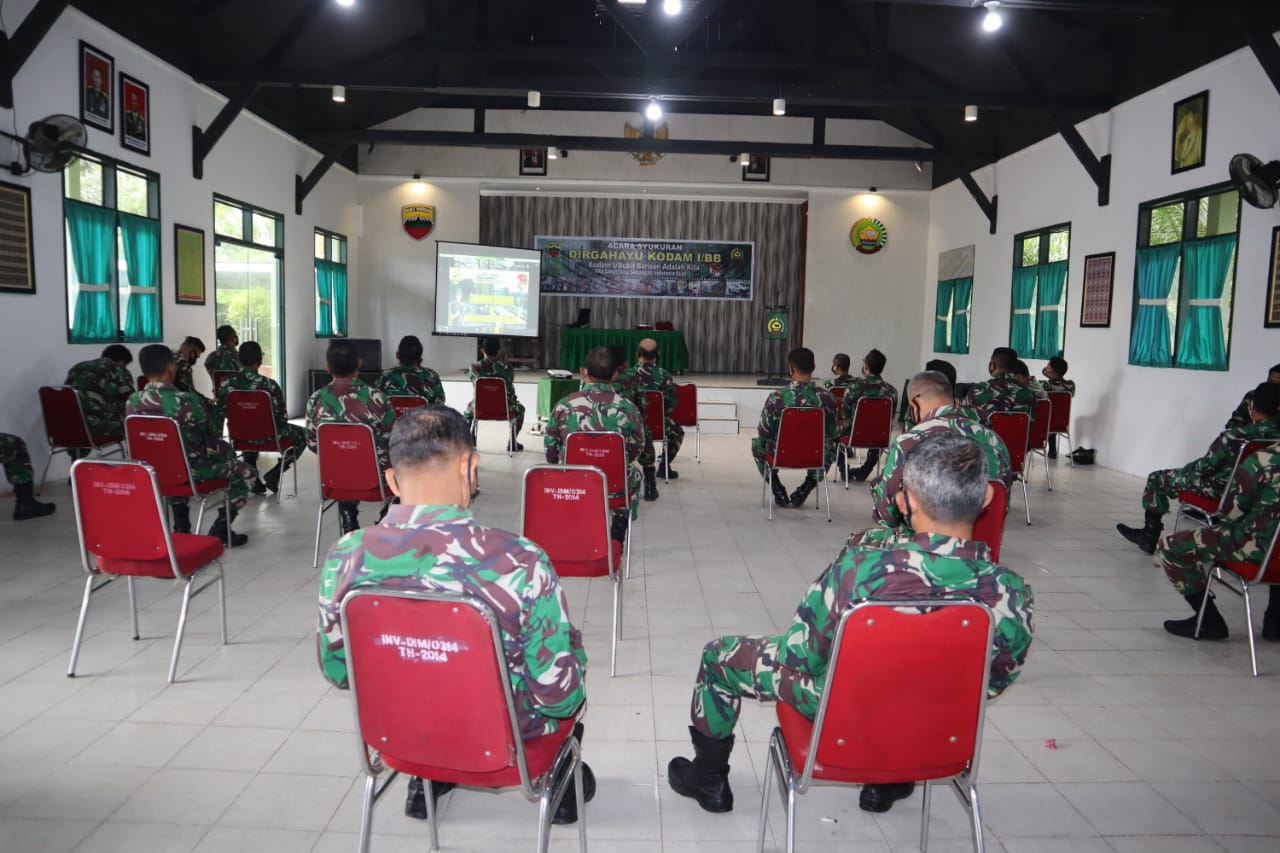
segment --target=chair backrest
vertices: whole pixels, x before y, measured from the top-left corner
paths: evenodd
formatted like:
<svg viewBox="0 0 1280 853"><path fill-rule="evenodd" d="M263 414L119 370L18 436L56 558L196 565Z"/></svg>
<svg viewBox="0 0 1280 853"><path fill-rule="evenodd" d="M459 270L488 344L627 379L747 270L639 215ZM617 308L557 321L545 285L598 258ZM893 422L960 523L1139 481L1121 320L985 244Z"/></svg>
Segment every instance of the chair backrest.
<svg viewBox="0 0 1280 853"><path fill-rule="evenodd" d="M475 383L475 400L473 411L476 420L492 420L509 421L506 381L499 377L478 377Z"/></svg>
<svg viewBox="0 0 1280 853"><path fill-rule="evenodd" d="M811 469L824 467L825 433L825 412L819 407L785 407L782 413L774 451L773 468Z"/></svg>
<svg viewBox="0 0 1280 853"><path fill-rule="evenodd" d="M817 764L821 774L834 770L868 783L942 779L976 767L980 747L995 619L988 606L968 600L914 600L860 602L844 614L837 630L801 785L807 785Z"/></svg>
<svg viewBox="0 0 1280 853"><path fill-rule="evenodd" d="M1052 406L1050 420L1049 433L1065 433L1069 431L1072 402L1072 395L1065 391L1049 391L1048 395Z"/></svg>
<svg viewBox="0 0 1280 853"><path fill-rule="evenodd" d="M39 390L39 398L48 441L52 447L69 447L73 448L92 447L93 443L76 389L67 386L41 386Z"/></svg>
<svg viewBox="0 0 1280 853"><path fill-rule="evenodd" d="M676 388L676 395L677 401L671 416L676 423L682 426L696 426L698 422L697 397L697 388L695 383L677 383Z"/></svg>
<svg viewBox="0 0 1280 853"><path fill-rule="evenodd" d="M397 418L405 412L416 408L428 406L428 402L426 398L418 395L393 395L388 398Z"/></svg>
<svg viewBox="0 0 1280 853"><path fill-rule="evenodd" d="M213 383L215 397L220 389L223 383L235 375L237 371L231 370L215 370L213 374Z"/></svg>
<svg viewBox="0 0 1280 853"><path fill-rule="evenodd" d="M850 429L850 447L873 448L887 448L891 442L892 423L894 411L894 400L890 397L861 397L856 402L853 420Z"/></svg>
<svg viewBox="0 0 1280 853"><path fill-rule="evenodd" d="M974 524L973 539L987 544L990 549L992 562L998 562L1003 537L1008 495L1007 489L1002 481L993 479L989 481L993 493L991 501L983 509Z"/></svg>
<svg viewBox="0 0 1280 853"><path fill-rule="evenodd" d="M144 390L149 381L147 376L144 374L137 376L136 387L138 391Z"/></svg>
<svg viewBox="0 0 1280 853"><path fill-rule="evenodd" d="M847 386L841 385L834 385L828 389L836 400L837 406L837 411L842 411L843 400L848 390Z"/></svg>
<svg viewBox="0 0 1280 853"><path fill-rule="evenodd" d="M377 491L385 497L383 473L379 466L376 446L372 428L366 424L329 422L317 426L317 454L322 498L345 500L355 493L369 493Z"/></svg>
<svg viewBox="0 0 1280 853"><path fill-rule="evenodd" d="M674 323L669 320L660 320L655 322L654 327L655 330L664 331L674 331Z"/></svg>
<svg viewBox="0 0 1280 853"><path fill-rule="evenodd" d="M189 464L181 432L176 421L168 417L157 415L128 415L126 419L127 454L130 459L144 462L152 468L162 493L172 497L176 493L194 494L195 482Z"/></svg>
<svg viewBox="0 0 1280 853"><path fill-rule="evenodd" d="M1030 426L1028 441L1028 450L1046 450L1052 415L1052 402L1048 399L1037 399L1035 414Z"/></svg>
<svg viewBox="0 0 1280 853"><path fill-rule="evenodd" d="M645 392L646 405L645 410L645 419L651 433L655 440L662 441L665 437L665 398L661 391L649 390Z"/></svg>
<svg viewBox="0 0 1280 853"><path fill-rule="evenodd" d="M990 417L990 427L1004 442L1009 453L1011 469L1014 473L1022 473L1027 452L1030 426L1030 416L1024 412L995 412Z"/></svg>
<svg viewBox="0 0 1280 853"><path fill-rule="evenodd" d="M175 576L181 578L175 561L158 482L153 469L145 463L136 461L81 460L73 463L71 470L74 509L83 568L88 573L99 570L96 561L91 561L90 554L109 560L152 561L168 556Z"/></svg>
<svg viewBox="0 0 1280 853"><path fill-rule="evenodd" d="M625 443L620 433L605 431L583 431L570 433L566 439L564 461L566 465L595 467L605 474L609 495L623 494L629 499L628 467Z"/></svg>
<svg viewBox="0 0 1280 853"><path fill-rule="evenodd" d="M559 576L601 576L614 574L607 481L603 471L594 467L570 465L534 465L524 473L521 505L522 535L539 545L548 555Z"/></svg>
<svg viewBox="0 0 1280 853"><path fill-rule="evenodd" d="M275 442L278 437L270 393L265 390L229 390L226 400L226 423L229 436L233 445L242 442Z"/></svg>
<svg viewBox="0 0 1280 853"><path fill-rule="evenodd" d="M367 769L370 747L393 764L408 763L452 770L458 773L492 773L517 763L527 791L529 782L498 621L486 604L463 594L365 587L352 592L343 599L340 612L351 697L354 705L361 760ZM430 713L424 713L424 697L447 696L449 701L431 702Z"/></svg>

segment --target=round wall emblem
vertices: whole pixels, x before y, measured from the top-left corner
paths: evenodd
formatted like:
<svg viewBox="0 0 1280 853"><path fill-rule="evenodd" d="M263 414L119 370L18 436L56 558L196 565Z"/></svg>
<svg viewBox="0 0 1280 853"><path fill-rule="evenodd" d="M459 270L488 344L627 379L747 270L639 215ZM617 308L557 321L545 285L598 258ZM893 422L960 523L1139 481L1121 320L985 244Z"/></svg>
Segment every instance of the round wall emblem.
<svg viewBox="0 0 1280 853"><path fill-rule="evenodd" d="M850 239L853 246L858 252L865 254L873 254L878 252L887 245L887 228L881 221L871 218L862 218L855 222L850 231Z"/></svg>

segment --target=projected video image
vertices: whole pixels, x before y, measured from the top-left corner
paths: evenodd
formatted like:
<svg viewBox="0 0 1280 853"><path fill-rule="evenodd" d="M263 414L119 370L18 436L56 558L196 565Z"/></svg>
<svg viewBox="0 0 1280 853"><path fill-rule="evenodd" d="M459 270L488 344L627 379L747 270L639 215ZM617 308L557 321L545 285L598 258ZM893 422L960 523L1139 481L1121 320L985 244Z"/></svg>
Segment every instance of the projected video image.
<svg viewBox="0 0 1280 853"><path fill-rule="evenodd" d="M540 262L539 253L527 250L497 248L445 243L437 253L437 333L468 335L501 335L528 336L537 334L537 285Z"/></svg>

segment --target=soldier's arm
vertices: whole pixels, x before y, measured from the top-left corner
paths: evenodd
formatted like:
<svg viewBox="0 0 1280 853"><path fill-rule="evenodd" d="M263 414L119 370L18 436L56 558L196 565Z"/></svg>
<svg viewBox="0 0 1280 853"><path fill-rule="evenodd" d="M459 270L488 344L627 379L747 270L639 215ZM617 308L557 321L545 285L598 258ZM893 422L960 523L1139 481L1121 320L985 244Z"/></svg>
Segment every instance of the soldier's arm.
<svg viewBox="0 0 1280 853"><path fill-rule="evenodd" d="M878 524L891 527L901 526L903 519L895 503L895 495L901 488L903 451L897 439L890 446L886 454L882 475L872 482L871 489L873 504L872 518Z"/></svg>
<svg viewBox="0 0 1280 853"><path fill-rule="evenodd" d="M1000 574L997 583L1001 598L992 605L996 618L987 697L993 698L999 695L1012 684L1018 676L1027 656L1032 639L1033 594L1031 589L1019 575L1008 570Z"/></svg>
<svg viewBox="0 0 1280 853"><path fill-rule="evenodd" d="M446 397L441 380L438 374L432 371L430 375L431 379L429 387L429 403L438 404L444 404Z"/></svg>
<svg viewBox="0 0 1280 853"><path fill-rule="evenodd" d="M586 657L579 632L571 625L566 597L546 556L539 551L528 571L523 611L521 644L527 675L526 684L531 704L538 713L548 717L560 719L570 717L585 699L584 680Z"/></svg>
<svg viewBox="0 0 1280 853"><path fill-rule="evenodd" d="M288 414L282 390L278 383L271 381L268 390L276 420L280 424L286 423L288 419Z"/></svg>
<svg viewBox="0 0 1280 853"><path fill-rule="evenodd" d="M558 411L553 410L544 431L544 445L546 461L551 464L559 464L564 441L563 426Z"/></svg>
<svg viewBox="0 0 1280 853"><path fill-rule="evenodd" d="M348 688L348 675L344 643L340 619L340 609L343 597L350 591L349 569L355 567L351 562L355 551L350 546L337 543L330 551L322 567L319 588L319 617L317 629L317 658L322 673L329 682L342 689Z"/></svg>
<svg viewBox="0 0 1280 853"><path fill-rule="evenodd" d="M317 432L317 419L319 412L319 402L316 396L314 395L308 399L305 419L306 441L308 448L313 452L317 452L318 441Z"/></svg>

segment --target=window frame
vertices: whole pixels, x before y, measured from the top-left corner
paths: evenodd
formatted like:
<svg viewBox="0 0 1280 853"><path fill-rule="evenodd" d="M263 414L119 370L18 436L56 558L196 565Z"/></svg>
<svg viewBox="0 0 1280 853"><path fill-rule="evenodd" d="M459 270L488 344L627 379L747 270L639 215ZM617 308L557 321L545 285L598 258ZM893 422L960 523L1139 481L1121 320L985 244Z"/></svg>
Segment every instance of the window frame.
<svg viewBox="0 0 1280 853"><path fill-rule="evenodd" d="M143 178L147 183L147 213L143 218L162 222L160 173L111 156L86 149L78 152L60 172L62 184L61 201L71 200L111 210L119 215L117 172L121 171ZM155 343L164 341L163 256L163 238L159 242L157 248L157 303L159 314L159 337L152 339L126 339L123 328L125 315L124 306L121 302L119 264L122 255L118 219L115 228L109 287L116 314L115 336L109 341L102 339L90 341L73 339L71 318L73 305L71 291L73 266L68 239L65 203L63 208L64 314L66 343L76 345L94 345L102 343ZM98 164L102 170L102 203L72 197L69 193L68 169L80 159ZM124 210L128 215L138 215Z"/></svg>
<svg viewBox="0 0 1280 853"><path fill-rule="evenodd" d="M343 268L348 270L348 298L350 284L348 262L348 239L344 234L316 226L313 233L313 271L315 261L321 260L341 264ZM341 339L349 336L349 328L339 332L335 331L325 335L315 330L315 325L313 321L313 331L315 339ZM316 255L314 246L316 238L324 238L324 256ZM336 260L332 257L333 241L340 240L341 260ZM330 326L336 328L333 313L333 306L331 301L330 306ZM315 297L315 311L317 315L320 309L318 293ZM313 277L313 288L317 285Z"/></svg>
<svg viewBox="0 0 1280 853"><path fill-rule="evenodd" d="M1069 300L1070 278L1070 256L1072 245L1072 221L1068 220L1047 226L1016 233L1013 240L1013 271L1034 266L1041 266L1051 263L1067 263L1067 272L1064 284L1061 310L1061 329L1058 356L1064 355L1068 325L1066 312ZM1048 260L1051 249L1051 235L1065 231L1067 235L1067 256L1060 261ZM1038 258L1035 264L1023 264L1023 242L1030 237L1039 237ZM1014 320L1013 290L1011 277L1010 292L1010 303L1008 327L1008 342L1012 344ZM1030 354L1020 352L1018 357L1024 360L1044 360ZM1036 290L1033 296L1032 307L1038 308L1039 284L1037 280ZM1037 315L1033 314L1032 327L1032 341L1034 346Z"/></svg>
<svg viewBox="0 0 1280 853"><path fill-rule="evenodd" d="M211 213L214 217L212 226L214 256L216 260L219 242L272 252L276 255L279 279L277 296L280 328L279 363L279 375L277 379L283 386L287 376L287 352L285 335L287 328L287 299L285 298L287 275L284 240L285 215L274 211L215 192L212 196ZM242 233L252 237L252 218L254 213L275 219L275 245L256 242L251 239L236 238L219 233L217 229L216 209L219 203L241 209L243 220ZM217 274L215 261L215 273L213 282L215 313L217 304Z"/></svg>

